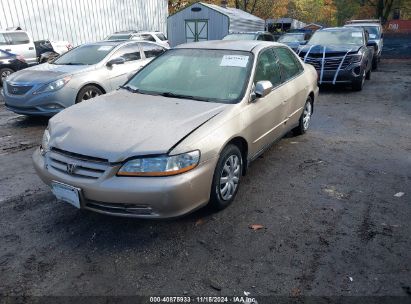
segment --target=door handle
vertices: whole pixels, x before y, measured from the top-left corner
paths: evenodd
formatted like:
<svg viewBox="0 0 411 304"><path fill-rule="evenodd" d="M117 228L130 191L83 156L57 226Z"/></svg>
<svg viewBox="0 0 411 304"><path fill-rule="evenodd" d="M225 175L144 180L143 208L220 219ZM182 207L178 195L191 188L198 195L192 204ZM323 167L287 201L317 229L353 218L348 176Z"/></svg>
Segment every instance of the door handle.
<svg viewBox="0 0 411 304"><path fill-rule="evenodd" d="M34 47L29 47L29 50L34 50Z"/></svg>
<svg viewBox="0 0 411 304"><path fill-rule="evenodd" d="M5 51L11 52L11 49L5 49Z"/></svg>

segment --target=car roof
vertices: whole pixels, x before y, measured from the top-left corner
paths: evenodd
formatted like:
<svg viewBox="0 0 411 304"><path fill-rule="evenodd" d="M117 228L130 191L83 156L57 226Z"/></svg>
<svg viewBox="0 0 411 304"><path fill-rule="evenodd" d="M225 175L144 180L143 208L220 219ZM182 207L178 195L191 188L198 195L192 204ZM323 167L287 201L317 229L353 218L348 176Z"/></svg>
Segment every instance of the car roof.
<svg viewBox="0 0 411 304"><path fill-rule="evenodd" d="M333 27L329 28L326 28L317 30L320 32L321 30L321 32L326 31L330 32L345 31L354 31L354 30L353 28L345 27ZM359 29L354 29L356 30L358 31Z"/></svg>
<svg viewBox="0 0 411 304"><path fill-rule="evenodd" d="M262 41L256 40L242 40L238 41L232 40L213 40L211 41L195 42L183 44L175 47L177 49L205 49L226 50L230 50L247 51L251 52L255 49L259 49L268 46L282 46L284 45L279 43L273 42Z"/></svg>
<svg viewBox="0 0 411 304"><path fill-rule="evenodd" d="M134 42L136 42L137 41L129 40L104 40L102 41L93 42L82 44L85 45L106 45L117 46L123 44Z"/></svg>
<svg viewBox="0 0 411 304"><path fill-rule="evenodd" d="M381 24L377 23L352 23L344 25L344 27L359 27L372 26L381 27Z"/></svg>

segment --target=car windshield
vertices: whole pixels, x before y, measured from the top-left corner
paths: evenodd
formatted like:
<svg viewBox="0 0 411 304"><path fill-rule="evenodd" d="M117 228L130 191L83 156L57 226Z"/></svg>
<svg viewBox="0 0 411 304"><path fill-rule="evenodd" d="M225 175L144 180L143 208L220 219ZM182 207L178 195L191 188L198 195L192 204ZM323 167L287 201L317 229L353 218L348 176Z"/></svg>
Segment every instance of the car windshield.
<svg viewBox="0 0 411 304"><path fill-rule="evenodd" d="M125 88L137 91L144 94L161 95L169 97L173 97L223 103L236 103L240 101L244 95L250 72L253 60L253 55L249 52L225 50L181 49L175 49L167 52L162 55L145 67L126 84Z"/></svg>
<svg viewBox="0 0 411 304"><path fill-rule="evenodd" d="M104 40L126 40L130 39L131 35L132 34L115 34L110 36L109 36Z"/></svg>
<svg viewBox="0 0 411 304"><path fill-rule="evenodd" d="M87 45L83 45L73 49L67 52L54 61L53 64L62 65L91 65L96 64L105 58L113 49L116 45L93 44L89 44Z"/></svg>
<svg viewBox="0 0 411 304"><path fill-rule="evenodd" d="M304 34L286 34L282 36L278 39L278 42L300 42L304 41Z"/></svg>
<svg viewBox="0 0 411 304"><path fill-rule="evenodd" d="M255 40L256 35L254 34L229 34L222 39L225 40Z"/></svg>
<svg viewBox="0 0 411 304"><path fill-rule="evenodd" d="M328 45L344 45L348 44L359 45L363 44L363 36L362 32L358 31L316 31L309 41L309 44L314 45L319 45L323 44Z"/></svg>

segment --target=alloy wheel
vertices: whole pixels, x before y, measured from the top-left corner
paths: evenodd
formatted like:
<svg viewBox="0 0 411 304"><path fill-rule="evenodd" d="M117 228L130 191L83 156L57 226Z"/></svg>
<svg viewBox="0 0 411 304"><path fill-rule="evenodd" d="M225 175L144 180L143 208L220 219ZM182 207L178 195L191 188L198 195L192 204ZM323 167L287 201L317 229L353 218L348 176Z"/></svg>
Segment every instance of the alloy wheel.
<svg viewBox="0 0 411 304"><path fill-rule="evenodd" d="M226 201L231 199L236 192L241 172L241 159L236 155L230 155L226 160L220 175L220 184L219 188L222 199Z"/></svg>
<svg viewBox="0 0 411 304"><path fill-rule="evenodd" d="M11 75L12 72L8 70L2 72L0 77L2 81L3 82L6 78L7 77L10 75Z"/></svg>
<svg viewBox="0 0 411 304"><path fill-rule="evenodd" d="M303 116L303 124L304 130L307 130L309 127L312 111L312 106L310 102L307 102L304 109Z"/></svg>
<svg viewBox="0 0 411 304"><path fill-rule="evenodd" d="M84 93L81 99L81 101L85 101L93 98L100 95L100 91L99 93L97 90L90 88L92 89L90 89L85 92Z"/></svg>

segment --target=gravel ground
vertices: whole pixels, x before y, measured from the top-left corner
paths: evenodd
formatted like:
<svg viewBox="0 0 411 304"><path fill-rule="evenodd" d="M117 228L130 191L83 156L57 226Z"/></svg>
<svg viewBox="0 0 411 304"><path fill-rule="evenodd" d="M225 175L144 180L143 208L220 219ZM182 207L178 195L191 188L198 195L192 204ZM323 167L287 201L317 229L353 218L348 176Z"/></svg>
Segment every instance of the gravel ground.
<svg viewBox="0 0 411 304"><path fill-rule="evenodd" d="M253 295L291 295L334 296L338 295L405 296L410 294L411 278L411 228L410 224L411 210L411 60L383 60L378 71L374 73L362 92L353 92L344 88L323 88L316 106L310 132L300 137L287 136L252 164L233 205L217 214L204 209L178 220L158 221L122 219L77 210L56 200L35 174L31 164L31 154L39 142L48 120L28 118L7 112L2 102L0 108L0 295L241 295L247 290ZM254 231L248 227L252 224L261 224L265 228Z"/></svg>

